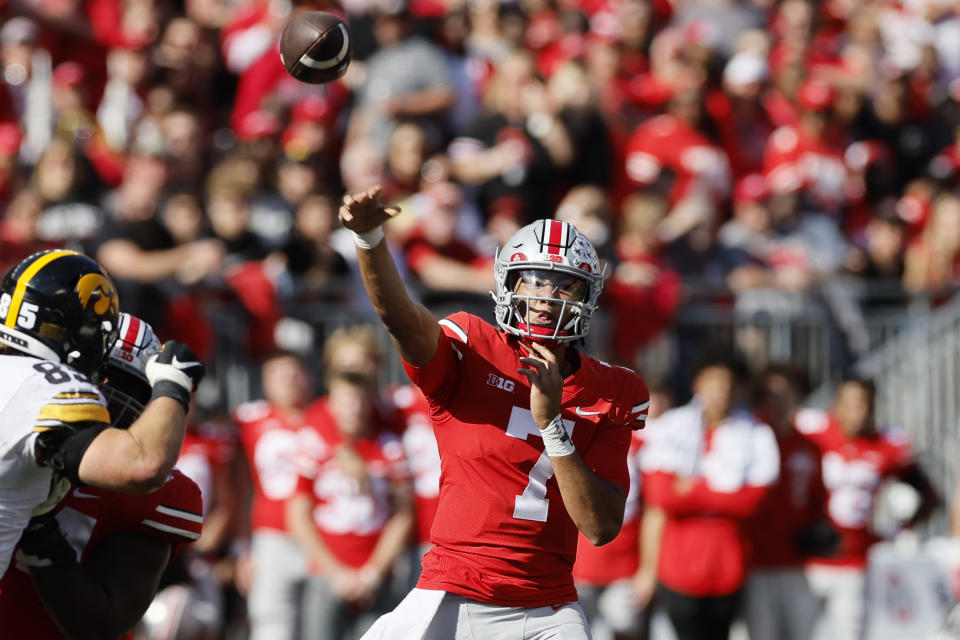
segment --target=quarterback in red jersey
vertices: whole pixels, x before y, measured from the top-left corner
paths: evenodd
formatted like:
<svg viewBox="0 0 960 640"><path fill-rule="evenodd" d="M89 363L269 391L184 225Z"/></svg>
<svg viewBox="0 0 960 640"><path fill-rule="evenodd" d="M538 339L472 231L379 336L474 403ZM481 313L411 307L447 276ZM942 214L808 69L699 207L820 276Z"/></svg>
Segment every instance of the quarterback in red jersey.
<svg viewBox="0 0 960 640"><path fill-rule="evenodd" d="M939 503L938 494L915 460L909 443L902 433L878 429L873 418L875 390L871 381L849 377L838 386L831 412L809 409L801 410L796 417L796 429L816 444L822 454L823 480L828 493L828 515L841 536L838 552L827 558L814 558L806 569L813 591L825 602L825 623L829 626L831 638L854 640L862 636L865 623L865 571L869 547L879 539L871 529L876 494L885 479L896 478L914 487L920 495L920 504L907 526L922 522Z"/></svg>
<svg viewBox="0 0 960 640"><path fill-rule="evenodd" d="M428 399L442 462L439 505L430 538L435 546L425 555L419 584L394 611L380 618L364 638L446 638L488 637L589 638L586 621L578 604L572 576L578 530L593 544L609 543L620 532L629 481L627 459L632 429L643 427L649 402L647 388L636 373L585 356L573 345L587 335L602 285L603 268L589 240L569 223L541 219L517 231L499 253L495 262L497 328L468 313L454 313L438 322L428 309L411 301L386 246L380 225L400 210L382 206L377 188L344 197L340 221L355 234L360 269L368 296L392 338L410 376Z"/></svg>
<svg viewBox="0 0 960 640"><path fill-rule="evenodd" d="M62 640L66 637L86 637L95 628L97 637L116 637L131 629L149 605L166 566L182 546L200 537L202 519L200 490L194 482L175 468L160 488L146 495L123 494L92 486L74 487L54 510L34 518L20 542L13 564L0 582L0 622L4 637L40 640ZM109 353L98 375L115 426L123 428L135 420L150 397L150 385L143 371L148 358L161 348L149 325L123 312L120 316L120 337Z"/></svg>

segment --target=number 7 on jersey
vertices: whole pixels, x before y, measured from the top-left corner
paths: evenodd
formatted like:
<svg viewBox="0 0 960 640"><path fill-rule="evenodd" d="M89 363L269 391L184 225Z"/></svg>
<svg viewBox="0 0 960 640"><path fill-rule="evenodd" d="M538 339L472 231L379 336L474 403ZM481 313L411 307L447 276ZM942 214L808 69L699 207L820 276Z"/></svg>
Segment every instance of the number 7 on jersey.
<svg viewBox="0 0 960 640"><path fill-rule="evenodd" d="M515 500L514 517L519 519L543 522L547 521L549 501L546 497L546 484L553 475L554 471L548 455L544 450L528 474L528 483L522 493L516 496ZM513 406L505 435L524 440L530 435L540 436L540 430L533 419L531 410ZM568 436L572 437L575 421L564 419L563 423Z"/></svg>

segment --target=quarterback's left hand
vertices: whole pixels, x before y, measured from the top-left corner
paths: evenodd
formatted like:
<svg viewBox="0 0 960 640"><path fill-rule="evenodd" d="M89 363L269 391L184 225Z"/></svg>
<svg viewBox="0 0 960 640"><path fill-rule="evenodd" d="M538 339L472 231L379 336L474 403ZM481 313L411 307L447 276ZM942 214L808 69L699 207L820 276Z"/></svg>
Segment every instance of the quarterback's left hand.
<svg viewBox="0 0 960 640"><path fill-rule="evenodd" d="M528 343L530 350L530 357L520 357L520 362L528 366L517 371L526 376L531 385L530 400L530 409L535 422L541 430L547 428L551 421L560 414L563 385L563 379L560 372L560 365L554 353L542 345L535 342Z"/></svg>

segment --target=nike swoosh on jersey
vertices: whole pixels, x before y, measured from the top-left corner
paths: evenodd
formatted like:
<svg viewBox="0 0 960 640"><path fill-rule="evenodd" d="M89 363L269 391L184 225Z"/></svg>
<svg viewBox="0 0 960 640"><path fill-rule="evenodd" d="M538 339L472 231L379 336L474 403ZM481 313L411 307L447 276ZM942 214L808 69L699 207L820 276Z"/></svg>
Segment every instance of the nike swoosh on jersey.
<svg viewBox="0 0 960 640"><path fill-rule="evenodd" d="M87 499L98 499L100 496L83 492L81 489L75 489L72 495L75 497Z"/></svg>
<svg viewBox="0 0 960 640"><path fill-rule="evenodd" d="M601 411L587 411L583 410L580 406L576 406L575 410L578 415L585 416L598 415L605 412Z"/></svg>

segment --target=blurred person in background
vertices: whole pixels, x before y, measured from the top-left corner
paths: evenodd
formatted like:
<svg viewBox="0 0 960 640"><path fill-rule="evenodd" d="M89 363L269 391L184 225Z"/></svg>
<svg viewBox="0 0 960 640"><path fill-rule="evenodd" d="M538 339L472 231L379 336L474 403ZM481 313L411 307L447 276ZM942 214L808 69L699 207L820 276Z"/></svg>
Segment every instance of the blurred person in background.
<svg viewBox="0 0 960 640"><path fill-rule="evenodd" d="M776 440L771 428L738 407L740 384L745 374L744 367L735 356L707 354L696 369L691 388L695 397L686 405L667 411L649 424L644 435L649 444L643 458L645 472L643 493L645 505L662 508L666 515L659 556L657 601L666 611L679 640L725 640L740 604L748 559L747 525L778 478L779 460Z"/></svg>
<svg viewBox="0 0 960 640"><path fill-rule="evenodd" d="M520 227L534 219L552 216L559 192L567 185L557 184L558 174L571 166L574 160L574 148L565 125L557 116L558 105L551 98L542 80L538 77L533 57L523 50L516 50L499 64L488 84L484 96L484 111L466 131L453 140L448 150L455 178L463 183L477 187L477 202L487 220L499 214L512 216Z"/></svg>
<svg viewBox="0 0 960 640"><path fill-rule="evenodd" d="M414 526L413 491L406 459L395 427L387 423L378 405L381 350L372 326L360 325L335 331L327 340L324 350L324 366L328 395L309 406L308 417L318 436L316 442L301 443L304 464L296 495L289 500L286 507L288 527L308 558L311 574L303 598L303 637L357 639L393 604L390 576L396 561L407 545Z"/></svg>
<svg viewBox="0 0 960 640"><path fill-rule="evenodd" d="M349 124L348 139L367 138L381 155L386 155L391 130L402 120L415 120L425 127L440 131L447 109L453 104L454 96L442 50L430 41L416 34L407 0L375 0L369 10L374 19L373 27L378 49L366 62L364 83L357 93L356 107Z"/></svg>
<svg viewBox="0 0 960 640"><path fill-rule="evenodd" d="M870 380L847 376L837 388L831 410L802 409L795 418L796 429L817 446L822 457L823 482L827 491L827 510L830 520L841 536L835 553L828 556L815 556L809 560L806 571L811 587L822 604L819 622L833 640L861 640L865 632L865 572L869 547L880 539L872 529L876 495L884 479L896 479L914 488L919 498L916 510L903 526L911 527L924 521L940 503L939 495L918 463L906 435L901 431L881 428L874 420L875 388Z"/></svg>
<svg viewBox="0 0 960 640"><path fill-rule="evenodd" d="M179 469L199 485L203 502L204 530L200 537L178 557L174 567L166 573L165 585L178 584L189 586L194 599L204 603L212 619L207 630L215 631L226 626L229 607L236 603L227 599L232 593L235 561L233 544L235 540L247 538L248 533L241 530L245 519L241 514L243 485L240 480L239 465L239 443L230 425L220 422L215 417L199 420L201 411L194 401L188 419L188 428L177 464Z"/></svg>
<svg viewBox="0 0 960 640"><path fill-rule="evenodd" d="M927 294L934 301L944 300L955 288L960 272L960 197L950 193L944 193L935 198L931 206L930 215L922 232L907 246L905 258L904 285L911 294Z"/></svg>
<svg viewBox="0 0 960 640"><path fill-rule="evenodd" d="M334 302L346 302L348 297L346 288L350 280L351 270L345 259L331 244L332 236L336 223L337 200L330 194L325 192L316 192L307 196L297 208L292 233L280 250L286 265L286 272L291 279L284 293L297 301L307 302L316 300Z"/></svg>
<svg viewBox="0 0 960 640"><path fill-rule="evenodd" d="M779 449L780 474L747 528L752 547L751 566L744 592L744 616L751 640L807 640L811 638L819 610L819 604L804 572L804 565L812 553L830 555L839 539L826 516L826 490L823 485L820 451L794 428L794 418L806 391L799 372L789 365L773 364L759 372L754 381L754 406L757 417L773 429Z"/></svg>
<svg viewBox="0 0 960 640"><path fill-rule="evenodd" d="M249 471L253 495L249 511L250 551L237 566L237 587L246 597L251 640L294 640L299 637L301 617L301 595L307 575L308 559L290 534L285 517L285 501L295 494L299 471L297 460L301 450L301 443L312 431L305 421L304 411L313 399L313 388L307 366L302 357L292 352L278 351L266 358L261 367L263 399L239 405L232 414Z"/></svg>
<svg viewBox="0 0 960 640"><path fill-rule="evenodd" d="M403 242L403 251L407 266L423 287L425 299L433 303L455 300L465 294L485 297L495 287L489 258L483 256L472 246L457 236L457 222L462 210L464 195L459 185L451 180L427 185L423 191L409 201L409 207L417 217L416 226Z"/></svg>
<svg viewBox="0 0 960 640"><path fill-rule="evenodd" d="M16 264L37 251L54 248L58 245L40 239L38 227L42 211L42 201L34 191L27 189L22 189L8 203L0 220L0 272L5 273Z"/></svg>
<svg viewBox="0 0 960 640"><path fill-rule="evenodd" d="M617 260L608 285L608 298L612 313L612 328L611 345L615 359L629 366L634 365L643 348L669 328L681 301L681 279L665 260L657 228L667 212L667 200L655 194L636 192L624 201L614 244Z"/></svg>
<svg viewBox="0 0 960 640"><path fill-rule="evenodd" d="M836 217L847 201L843 190L846 174L846 166L843 161L843 147L835 140L831 126L831 110L837 93L832 86L818 79L807 79L797 89L795 100L799 115L796 124L779 127L768 137L763 162L763 171L773 193L784 193L801 191L814 211Z"/></svg>
<svg viewBox="0 0 960 640"><path fill-rule="evenodd" d="M668 170L676 177L668 195L673 206L684 199L700 197L715 205L728 194L730 187L730 166L727 156L708 134L709 125L704 108L704 95L695 88L675 92L668 102L665 113L650 119L639 125L628 140L625 152L625 166L627 175L634 187L646 188L658 182Z"/></svg>
<svg viewBox="0 0 960 640"><path fill-rule="evenodd" d="M164 280L171 279L184 284L191 284L218 272L224 256L224 245L216 239L200 239L181 245L177 245L156 215L166 174L162 159L150 156L135 155L128 159L123 182L113 195L109 216L98 234L96 256L117 281L125 306L164 331L166 327L166 295L161 285Z"/></svg>
<svg viewBox="0 0 960 640"><path fill-rule="evenodd" d="M92 241L104 222L105 214L96 203L99 184L87 160L75 150L69 142L58 139L53 141L46 147L38 160L31 177L32 189L43 199L43 211L39 220L38 233L45 240L64 247L82 251L90 249Z"/></svg>
<svg viewBox="0 0 960 640"><path fill-rule="evenodd" d="M719 142L729 158L733 177L737 180L748 174L761 171L763 167L764 145L774 128L764 107L763 101L769 75L769 65L767 59L762 53L754 51L741 51L733 55L724 66L722 78L723 94L715 94L708 99L707 110L717 129Z"/></svg>

